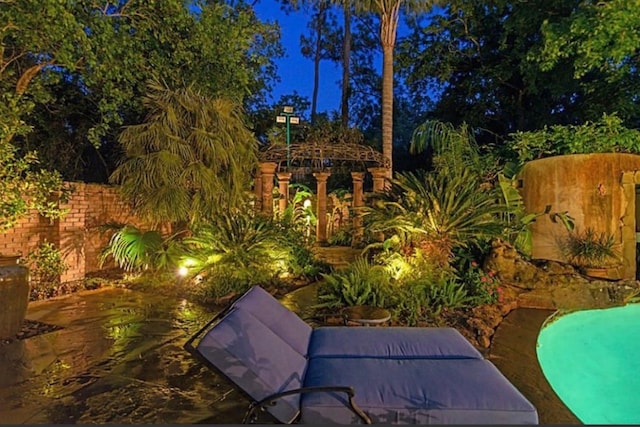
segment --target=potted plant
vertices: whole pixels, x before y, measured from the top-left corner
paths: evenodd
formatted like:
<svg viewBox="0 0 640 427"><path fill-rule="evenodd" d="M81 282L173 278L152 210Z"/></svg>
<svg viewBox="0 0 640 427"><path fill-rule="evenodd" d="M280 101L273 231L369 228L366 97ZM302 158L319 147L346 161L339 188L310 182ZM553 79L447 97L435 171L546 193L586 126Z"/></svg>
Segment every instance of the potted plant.
<svg viewBox="0 0 640 427"><path fill-rule="evenodd" d="M69 190L64 184L59 173L36 169L38 161L36 154L31 152L21 157L16 148L11 142L12 137L25 127L22 122L5 117L0 117L0 195L0 233L7 231L16 225L19 220L34 210L49 218L55 218L67 213L60 209L54 195L64 201ZM26 313L29 297L29 282L28 269L18 263L20 255L0 253L0 339L12 338L19 332Z"/></svg>
<svg viewBox="0 0 640 427"><path fill-rule="evenodd" d="M570 263L579 268L582 273L590 277L610 279L620 279L620 273L618 268L620 265L619 257L614 250L615 238L611 233L605 232L598 232L591 228L587 228L582 231L575 230L569 233L563 244L562 250Z"/></svg>

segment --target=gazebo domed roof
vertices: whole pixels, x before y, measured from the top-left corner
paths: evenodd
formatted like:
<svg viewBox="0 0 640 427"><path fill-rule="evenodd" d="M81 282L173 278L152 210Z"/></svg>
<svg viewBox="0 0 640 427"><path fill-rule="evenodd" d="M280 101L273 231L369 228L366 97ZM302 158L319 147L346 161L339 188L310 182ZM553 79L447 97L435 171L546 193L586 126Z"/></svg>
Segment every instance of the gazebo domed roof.
<svg viewBox="0 0 640 427"><path fill-rule="evenodd" d="M339 143L300 143L290 144L289 151L286 145L274 144L268 146L259 152L259 161L264 162L274 162L278 164L278 169L282 169L282 165L286 167L288 158L290 166L288 169L309 168L313 170L323 170L329 168L348 166L351 170L358 169L365 170L369 167L388 167L388 163L383 154L367 145L341 142Z"/></svg>

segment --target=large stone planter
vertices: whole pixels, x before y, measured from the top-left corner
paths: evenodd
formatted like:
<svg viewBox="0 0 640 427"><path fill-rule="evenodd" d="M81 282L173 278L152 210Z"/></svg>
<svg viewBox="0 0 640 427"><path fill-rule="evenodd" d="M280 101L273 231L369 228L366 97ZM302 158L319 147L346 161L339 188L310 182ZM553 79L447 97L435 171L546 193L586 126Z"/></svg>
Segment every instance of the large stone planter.
<svg viewBox="0 0 640 427"><path fill-rule="evenodd" d="M17 264L19 256L0 256L0 339L6 339L14 337L21 329L27 310L30 290L28 268Z"/></svg>
<svg viewBox="0 0 640 427"><path fill-rule="evenodd" d="M613 250L620 259L620 276L626 280L636 279L636 232L640 232L640 197L636 197L637 192L636 188L640 186L640 155L621 153L594 153L556 156L534 160L524 165L519 177L522 186L521 192L527 213L539 213L545 211L546 206L551 205L551 213L567 212L574 218L576 229L581 230L591 229L613 235L615 239ZM566 238L567 230L558 222L552 221L551 216L542 216L531 224L532 240L531 258L535 259L568 262L561 250L560 242Z"/></svg>

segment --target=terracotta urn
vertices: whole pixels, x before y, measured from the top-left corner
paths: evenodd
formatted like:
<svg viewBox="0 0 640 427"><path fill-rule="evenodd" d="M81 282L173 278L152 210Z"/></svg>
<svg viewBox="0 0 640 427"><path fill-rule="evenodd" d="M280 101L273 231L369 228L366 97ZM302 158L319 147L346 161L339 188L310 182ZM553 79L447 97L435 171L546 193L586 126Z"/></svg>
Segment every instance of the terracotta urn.
<svg viewBox="0 0 640 427"><path fill-rule="evenodd" d="M15 337L17 333L21 330L22 324L26 315L29 298L30 287L29 282L29 273L26 267L18 264L19 256L0 256L0 339L7 339Z"/></svg>

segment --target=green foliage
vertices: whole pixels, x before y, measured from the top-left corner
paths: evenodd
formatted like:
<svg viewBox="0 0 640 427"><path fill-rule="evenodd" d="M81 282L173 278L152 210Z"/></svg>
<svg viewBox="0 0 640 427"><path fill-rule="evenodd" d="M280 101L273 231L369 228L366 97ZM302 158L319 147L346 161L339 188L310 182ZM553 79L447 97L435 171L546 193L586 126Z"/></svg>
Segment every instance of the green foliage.
<svg viewBox="0 0 640 427"><path fill-rule="evenodd" d="M208 96L233 98L240 102L250 99L262 99L270 83L276 78L273 60L283 55L277 26L260 22L252 9L242 2L236 4L202 1L186 3L181 0L146 1L132 0L99 4L89 0L69 2L52 0L16 0L0 4L0 65L0 94L25 95L37 104L53 104L60 108L60 117L65 114L65 106L73 107L75 98L56 91L58 81L66 80L81 88L86 99L97 108L97 114L82 118L82 124L67 131L73 133L82 128L84 140L90 140L98 148L106 135L110 140L120 125L135 122L143 110L140 101L147 79L156 78L174 85L195 81Z"/></svg>
<svg viewBox="0 0 640 427"><path fill-rule="evenodd" d="M498 187L504 203L507 207L502 217L506 225L505 237L517 250L526 255L530 255L532 248L532 236L531 225L540 217L547 215L553 223L561 223L568 232L574 229L574 218L569 215L567 211L563 212L551 212L551 205L546 205L544 212L527 213L520 192L516 189L515 184L517 180L517 175L513 175L509 180L504 173L498 173Z"/></svg>
<svg viewBox="0 0 640 427"><path fill-rule="evenodd" d="M573 64L574 73L577 78L582 77L595 70L601 71L612 80L619 78L619 74L634 73L633 67L637 65L638 46L640 46L640 33L634 29L640 28L640 2L636 0L610 0L603 2L580 1L568 16L554 17L544 22L542 29L544 37L544 48L539 59L545 70L568 58Z"/></svg>
<svg viewBox="0 0 640 427"><path fill-rule="evenodd" d="M617 256L613 248L615 244L615 238L612 234L605 232L598 232L591 228L587 228L583 231L576 230L568 234L566 238L560 241L560 248L571 264L580 267L604 267L617 260Z"/></svg>
<svg viewBox="0 0 640 427"><path fill-rule="evenodd" d="M443 309L448 309L448 310L460 308L470 305L472 301L466 289L465 285L449 278L448 280L444 280L431 286L429 296L432 308L435 307L434 311L438 313Z"/></svg>
<svg viewBox="0 0 640 427"><path fill-rule="evenodd" d="M490 270L485 272L476 261L472 261L467 268L463 272L462 277L462 281L466 286L470 294L473 298L475 304L492 304L498 302L502 302L502 290L499 279L496 276L494 271Z"/></svg>
<svg viewBox="0 0 640 427"><path fill-rule="evenodd" d="M353 231L351 227L347 227L345 226L332 233L327 240L327 244L335 246L351 246L352 240L352 233Z"/></svg>
<svg viewBox="0 0 640 427"><path fill-rule="evenodd" d="M391 183L389 191L373 202L372 206L364 208L363 213L367 226L371 232L382 232L388 235L396 235L403 246L413 246L422 247L429 255L440 258L442 265L450 262L452 247L474 245L499 235L504 227L498 215L506 209L497 200L494 190L490 188L483 188L477 176L466 168L458 174L439 173L430 175L421 170L416 174L410 172L398 173Z"/></svg>
<svg viewBox="0 0 640 427"><path fill-rule="evenodd" d="M150 83L150 91L143 101L149 111L145 123L125 128L119 139L126 151L127 160L114 171L111 181L121 184L121 190L142 217L154 223L183 221L196 224L216 216L220 212L242 206L245 201L245 191L249 188L251 173L257 163L257 144L252 134L245 126L242 110L237 103L223 99L213 99L190 87L178 90L172 90L157 83Z"/></svg>
<svg viewBox="0 0 640 427"><path fill-rule="evenodd" d="M415 129L410 142L410 154L421 153L428 150L432 152L434 169L441 171L447 169L458 173L467 168L482 173L482 159L477 144L469 127L463 123L458 129L450 123L428 120Z"/></svg>
<svg viewBox="0 0 640 427"><path fill-rule="evenodd" d="M635 88L639 86L638 59L638 0L618 0L601 2L578 0L499 1L450 0L447 6L424 18L409 22L410 33L399 43L396 55L399 73L404 76L412 106L436 104L429 112L430 117L458 124L465 122L477 130L480 144L498 143L498 151L510 133L537 129L557 124L581 123L590 120L597 120L602 114L618 112L624 121L636 125L639 109ZM588 58L584 68L580 62Z"/></svg>
<svg viewBox="0 0 640 427"><path fill-rule="evenodd" d="M177 265L180 254L180 249L177 242L172 238L164 238L158 230L143 230L133 225L126 225L114 223L108 223L103 226L103 230L116 230L112 235L108 244L101 252L100 261L102 266L111 256L115 262L117 266L127 271L138 271L164 269Z"/></svg>
<svg viewBox="0 0 640 427"><path fill-rule="evenodd" d="M188 249L188 255L192 260L191 266L194 273L202 274L219 266L225 266L233 276L251 277L254 273L264 277L265 273L272 275L283 269L288 257L287 249L280 244L281 238L278 232L266 219L246 213L234 212L221 212L208 223L202 225L193 231L193 235L183 240Z"/></svg>
<svg viewBox="0 0 640 427"><path fill-rule="evenodd" d="M69 268L69 266L63 259L60 251L53 243L45 242L38 246L35 250L29 252L25 260L25 265L29 268L30 280L32 287L40 289L44 289L54 287L60 284L60 275L65 273Z"/></svg>
<svg viewBox="0 0 640 427"><path fill-rule="evenodd" d="M459 283L452 278L440 278L435 280L428 277L423 277L415 280L409 280L396 288L393 310L400 319L409 325L413 326L424 320L437 320L444 310L451 310L468 306L474 301L468 294L464 285Z"/></svg>
<svg viewBox="0 0 640 427"><path fill-rule="evenodd" d="M43 170L37 170L38 159L35 153L31 152L21 157L17 154L17 150L11 143L4 139L0 139L0 193L2 197L0 201L0 231L10 229L22 218L29 214L30 210L35 209L42 215L51 219L58 218L66 214L68 210L59 208L58 201L66 201L71 188L64 184L59 174L55 172L50 172Z"/></svg>
<svg viewBox="0 0 640 427"><path fill-rule="evenodd" d="M595 122L587 122L581 125L554 126L546 127L540 131L524 132L517 132L511 135L513 141L512 147L517 153L521 163L539 158L565 154L597 153L610 152L640 153L640 131L626 128L619 117L615 114L610 115L604 114L600 120Z"/></svg>
<svg viewBox="0 0 640 427"><path fill-rule="evenodd" d="M317 293L319 302L317 308L327 307L332 308L360 305L368 305L378 307L384 307L392 293L390 282L390 278L382 266L370 264L366 259L360 258L343 270L334 272L330 274L321 274L324 279Z"/></svg>

